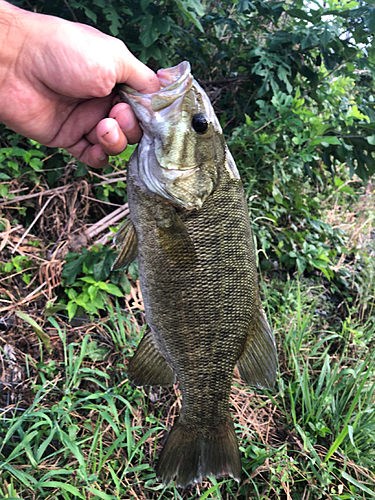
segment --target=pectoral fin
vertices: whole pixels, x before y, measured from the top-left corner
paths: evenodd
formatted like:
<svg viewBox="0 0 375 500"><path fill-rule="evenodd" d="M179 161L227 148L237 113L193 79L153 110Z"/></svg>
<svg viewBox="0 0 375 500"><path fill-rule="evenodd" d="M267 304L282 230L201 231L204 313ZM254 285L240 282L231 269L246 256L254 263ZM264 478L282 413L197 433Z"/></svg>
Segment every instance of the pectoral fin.
<svg viewBox="0 0 375 500"><path fill-rule="evenodd" d="M137 258L138 250L138 240L136 231L132 222L129 218L122 225L116 234L114 238L114 243L121 247L119 254L116 259L112 267L112 270L117 270L125 267L135 260Z"/></svg>
<svg viewBox="0 0 375 500"><path fill-rule="evenodd" d="M154 215L157 224L158 236L161 248L170 262L180 265L187 264L194 264L196 260L196 253L194 244L188 232L186 227L174 209L172 209L168 214L160 212Z"/></svg>
<svg viewBox="0 0 375 500"><path fill-rule="evenodd" d="M245 347L243 352L238 361L238 365L241 377L247 384L261 388L270 388L274 386L278 364L276 346L273 334L263 309L260 305L254 314L250 326Z"/></svg>
<svg viewBox="0 0 375 500"><path fill-rule="evenodd" d="M138 386L144 385L159 386L165 386L172 385L175 381L175 375L162 354L153 340L150 328L147 328L134 356L130 361L128 368L128 377L131 382Z"/></svg>

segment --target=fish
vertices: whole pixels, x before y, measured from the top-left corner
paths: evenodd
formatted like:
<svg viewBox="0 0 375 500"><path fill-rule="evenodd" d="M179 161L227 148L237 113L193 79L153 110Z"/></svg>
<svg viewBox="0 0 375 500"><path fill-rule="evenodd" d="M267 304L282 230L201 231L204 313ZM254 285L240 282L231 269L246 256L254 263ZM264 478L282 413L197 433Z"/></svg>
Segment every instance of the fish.
<svg viewBox="0 0 375 500"><path fill-rule="evenodd" d="M229 404L234 369L237 363L242 379L248 384L260 388L273 388L278 366L275 340L260 300L256 261L247 203L242 182L234 160L225 142L221 126L207 95L192 75L189 61L184 61L174 67L158 70L157 75L162 89L152 94L141 94L123 84L118 90L121 100L130 105L142 128L143 135L129 162L127 174L127 192L130 217L116 234L115 243L121 247L113 269L121 269L138 257L140 284L144 303L147 328L128 366L128 379L137 386L170 386L178 379L182 395L182 410L165 443L156 466L156 477L166 486L174 480L178 488L201 482L203 477L228 475L239 482L241 478L241 459Z"/></svg>

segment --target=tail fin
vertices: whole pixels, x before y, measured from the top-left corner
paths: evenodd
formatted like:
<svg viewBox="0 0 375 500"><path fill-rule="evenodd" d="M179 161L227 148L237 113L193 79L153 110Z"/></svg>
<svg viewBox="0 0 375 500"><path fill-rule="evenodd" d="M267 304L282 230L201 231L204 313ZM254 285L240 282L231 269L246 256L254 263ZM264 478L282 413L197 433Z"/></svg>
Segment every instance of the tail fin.
<svg viewBox="0 0 375 500"><path fill-rule="evenodd" d="M202 477L213 476L229 475L239 482L241 475L241 462L232 419L228 417L227 421L219 426L204 430L183 422L181 416L172 429L159 459L156 469L157 476L163 484L168 485L177 473L176 482L177 486L184 487L201 481Z"/></svg>

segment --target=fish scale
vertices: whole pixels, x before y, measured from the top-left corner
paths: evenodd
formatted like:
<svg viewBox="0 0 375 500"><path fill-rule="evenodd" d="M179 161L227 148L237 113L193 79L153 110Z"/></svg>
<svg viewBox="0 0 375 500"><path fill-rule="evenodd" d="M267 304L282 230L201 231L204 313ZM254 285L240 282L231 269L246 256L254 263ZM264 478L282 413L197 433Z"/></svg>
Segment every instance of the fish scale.
<svg viewBox="0 0 375 500"><path fill-rule="evenodd" d="M129 365L128 376L136 385L170 385L178 378L182 394L182 410L166 441L157 465L157 476L167 485L176 477L176 485L183 486L200 481L204 476L228 474L239 481L241 474L241 463L229 403L234 367L238 363L241 375L247 383L260 387L272 387L276 376L277 358L273 336L259 299L256 265L247 204L242 184L228 149L225 145L220 126L206 95L190 74L190 68L186 62L168 70L163 70L163 82L167 81L170 70L170 84L157 92L156 111L152 106L154 95L143 96L127 88L120 94L132 107L144 131L144 137L131 159L128 168L128 200L131 219L117 243L125 242L114 268L124 266L138 253L139 273L148 329ZM207 133L194 133L194 117L199 110L201 127L203 116L207 121ZM173 177L157 162L152 145L157 143L158 153L174 170ZM184 148L177 155L176 148Z"/></svg>

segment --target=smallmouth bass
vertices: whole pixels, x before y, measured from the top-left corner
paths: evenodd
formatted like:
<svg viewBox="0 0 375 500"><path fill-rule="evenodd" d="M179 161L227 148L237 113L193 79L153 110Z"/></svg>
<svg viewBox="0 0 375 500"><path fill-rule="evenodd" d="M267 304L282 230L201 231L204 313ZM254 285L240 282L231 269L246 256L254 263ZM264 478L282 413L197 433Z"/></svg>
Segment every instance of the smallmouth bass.
<svg viewBox="0 0 375 500"><path fill-rule="evenodd" d="M241 477L241 463L234 427L229 408L229 400L234 368L237 362L242 379L250 385L258 387L273 387L276 375L277 357L275 342L259 298L256 263L247 204L241 180L234 161L225 143L221 128L207 95L191 75L189 62L182 62L178 66L157 71L162 89L154 94L140 94L126 86L120 86L120 97L131 106L143 130L143 136L128 165L128 198L130 217L116 234L115 243L122 246L113 268L118 269L128 264L138 256L140 280L148 327L128 367L128 377L136 385L172 385L178 377L182 393L182 410L168 437L157 464L157 476L166 485L176 477L177 485L183 487L209 476L229 475L239 482Z"/></svg>

